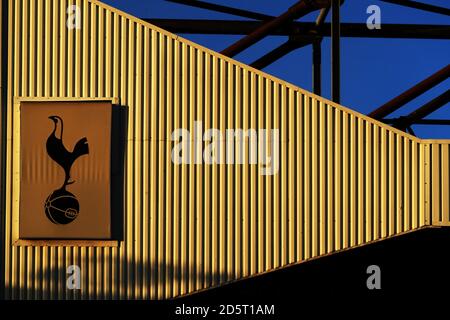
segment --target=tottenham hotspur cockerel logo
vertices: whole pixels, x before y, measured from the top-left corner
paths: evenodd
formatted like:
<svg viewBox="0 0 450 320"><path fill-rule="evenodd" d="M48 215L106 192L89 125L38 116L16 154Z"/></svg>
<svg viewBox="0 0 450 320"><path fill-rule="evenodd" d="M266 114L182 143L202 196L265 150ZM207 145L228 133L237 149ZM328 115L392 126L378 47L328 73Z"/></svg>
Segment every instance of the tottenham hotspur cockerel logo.
<svg viewBox="0 0 450 320"><path fill-rule="evenodd" d="M56 224L67 224L73 221L78 215L80 210L78 201L74 194L66 190L67 186L76 182L70 178L70 172L73 164L78 158L89 153L88 143L86 137L81 138L76 144L72 152L68 150L63 143L63 121L61 117L54 115L49 117L54 123L54 128L47 140L46 147L47 152L50 158L54 161L64 170L65 176L64 182L60 188L52 192L47 198L44 206L46 215L50 221Z"/></svg>

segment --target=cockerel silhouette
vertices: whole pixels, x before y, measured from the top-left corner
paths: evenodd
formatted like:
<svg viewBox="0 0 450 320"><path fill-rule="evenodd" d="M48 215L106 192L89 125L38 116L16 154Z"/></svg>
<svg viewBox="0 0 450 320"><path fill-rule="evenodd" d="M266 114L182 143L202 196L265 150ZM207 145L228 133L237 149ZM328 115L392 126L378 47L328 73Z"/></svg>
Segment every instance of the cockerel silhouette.
<svg viewBox="0 0 450 320"><path fill-rule="evenodd" d="M47 140L46 145L47 152L50 158L54 160L58 164L62 167L65 173L65 180L62 189L66 186L75 182L71 180L70 175L71 168L76 159L83 155L89 154L89 149L87 139L86 137L81 138L76 144L72 152L68 151L64 145L62 140L63 138L63 121L61 117L53 115L49 117L54 123L54 128Z"/></svg>

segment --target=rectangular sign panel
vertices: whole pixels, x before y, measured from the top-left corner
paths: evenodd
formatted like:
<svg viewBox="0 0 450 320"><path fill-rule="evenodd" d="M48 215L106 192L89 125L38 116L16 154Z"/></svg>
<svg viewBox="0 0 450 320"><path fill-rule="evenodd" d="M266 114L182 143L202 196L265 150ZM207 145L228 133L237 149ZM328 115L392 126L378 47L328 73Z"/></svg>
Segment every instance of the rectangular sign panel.
<svg viewBox="0 0 450 320"><path fill-rule="evenodd" d="M23 239L109 239L111 234L110 194L111 126L112 102L73 102L22 102L20 106L20 192L19 237Z"/></svg>

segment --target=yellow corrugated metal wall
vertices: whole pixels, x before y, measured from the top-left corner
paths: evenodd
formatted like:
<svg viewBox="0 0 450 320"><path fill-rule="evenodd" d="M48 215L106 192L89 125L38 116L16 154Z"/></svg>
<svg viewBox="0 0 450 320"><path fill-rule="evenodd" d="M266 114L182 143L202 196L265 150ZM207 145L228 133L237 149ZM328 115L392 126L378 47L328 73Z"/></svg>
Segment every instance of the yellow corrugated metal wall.
<svg viewBox="0 0 450 320"><path fill-rule="evenodd" d="M7 37L7 30L4 25L8 22L4 18L4 5L3 1L0 1L0 70L0 244L0 299L3 299L4 292L3 288L4 286L4 244L3 240L4 220L4 196L5 192L4 185L5 185L3 159L4 155L3 150L5 145L4 132L6 126L4 124L4 111L6 108L6 91L5 82L6 78L4 73L6 64L4 60L6 56L4 53L4 42Z"/></svg>
<svg viewBox="0 0 450 320"><path fill-rule="evenodd" d="M436 141L429 144L430 152L430 189L431 187L430 205L433 225L443 225L450 226L450 211L449 207L450 189L450 156L449 154L450 144Z"/></svg>
<svg viewBox="0 0 450 320"><path fill-rule="evenodd" d="M430 224L430 207L444 221L449 222L448 207L449 177L448 142L429 143L399 131L199 46L95 1L81 0L10 0L9 19L9 111L15 97L118 97L121 105L128 109L128 134L126 156L124 239L118 247L68 246L12 246L13 212L17 208L18 193L12 177L18 169L18 155L13 153L13 114L8 112L7 181L5 265L5 298L49 299L168 298L206 288L418 228ZM180 126L193 132L194 120L201 120L205 128L278 128L280 132L280 170L275 176L259 175L260 165L174 165L171 160L171 132ZM66 289L66 266L78 264L82 272L82 289L73 291ZM67 7L73 4L81 8L81 30L70 30L66 27Z"/></svg>

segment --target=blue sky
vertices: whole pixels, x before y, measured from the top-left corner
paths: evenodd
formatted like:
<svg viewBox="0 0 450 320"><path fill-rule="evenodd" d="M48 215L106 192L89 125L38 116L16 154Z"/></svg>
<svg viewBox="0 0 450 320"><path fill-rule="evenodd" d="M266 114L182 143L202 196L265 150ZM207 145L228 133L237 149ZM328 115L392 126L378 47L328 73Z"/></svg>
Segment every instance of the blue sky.
<svg viewBox="0 0 450 320"><path fill-rule="evenodd" d="M343 38L341 45L341 104L366 114L435 72L450 63L450 41L446 40L367 39L363 38ZM366 10L369 5L376 4L381 8L381 23L428 24L450 24L450 17L386 3L376 0L346 0L341 9L341 18L343 22L365 22L368 16ZM138 17L149 18L218 19L240 19L237 17L160 0L102 0L106 3ZM263 70L268 73L308 90L312 90L311 77L311 45L293 52ZM239 1L221 0L209 0L207 1L273 15L281 14L290 6L297 0L243 0ZM250 63L287 40L287 37L268 37L235 57L239 62ZM241 37L233 36L180 35L218 52ZM450 87L450 78L438 86L411 102L389 117L405 115L442 93ZM330 99L330 38L325 38L322 45L322 95ZM413 129L420 138L443 138L450 139L450 126L431 126L415 125ZM450 119L450 105L448 104L427 118ZM419 0L428 3L449 8L449 0ZM315 19L317 12L300 19L300 21L311 21Z"/></svg>

